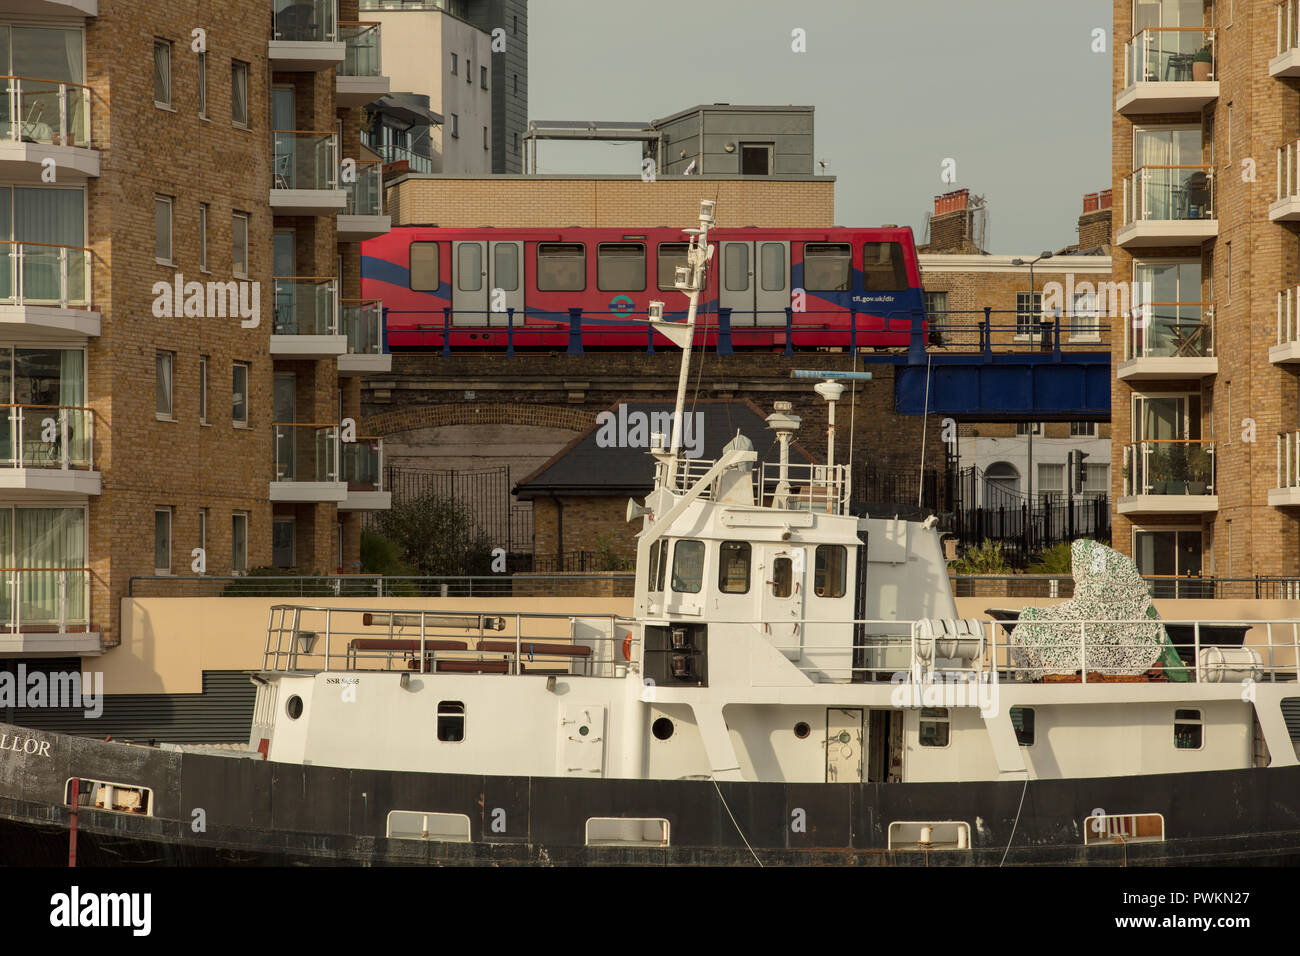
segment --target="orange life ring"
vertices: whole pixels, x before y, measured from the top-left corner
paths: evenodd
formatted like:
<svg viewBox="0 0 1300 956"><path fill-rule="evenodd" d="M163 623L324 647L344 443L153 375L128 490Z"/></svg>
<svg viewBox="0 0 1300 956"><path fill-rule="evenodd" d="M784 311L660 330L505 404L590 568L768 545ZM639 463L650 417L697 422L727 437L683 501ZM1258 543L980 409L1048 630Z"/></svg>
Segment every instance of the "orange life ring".
<svg viewBox="0 0 1300 956"><path fill-rule="evenodd" d="M631 647L632 641L631 636L629 633L624 639L622 649L626 661L631 662Z"/></svg>

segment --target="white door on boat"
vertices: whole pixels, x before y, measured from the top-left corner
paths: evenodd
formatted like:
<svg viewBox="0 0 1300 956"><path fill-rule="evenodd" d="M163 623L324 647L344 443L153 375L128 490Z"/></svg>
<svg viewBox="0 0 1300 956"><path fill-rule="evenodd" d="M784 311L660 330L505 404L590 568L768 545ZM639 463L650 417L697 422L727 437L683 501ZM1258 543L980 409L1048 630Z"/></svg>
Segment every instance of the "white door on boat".
<svg viewBox="0 0 1300 956"><path fill-rule="evenodd" d="M802 622L804 602L805 549L784 546L766 553L763 567L764 577L760 612L763 634L793 662L801 659L804 626Z"/></svg>
<svg viewBox="0 0 1300 956"><path fill-rule="evenodd" d="M560 714L557 753L558 775L597 777L602 776L605 750L605 731L606 707L597 705L575 704L562 704Z"/></svg>
<svg viewBox="0 0 1300 956"><path fill-rule="evenodd" d="M827 715L826 759L826 782L863 782L863 710L859 709L828 708Z"/></svg>

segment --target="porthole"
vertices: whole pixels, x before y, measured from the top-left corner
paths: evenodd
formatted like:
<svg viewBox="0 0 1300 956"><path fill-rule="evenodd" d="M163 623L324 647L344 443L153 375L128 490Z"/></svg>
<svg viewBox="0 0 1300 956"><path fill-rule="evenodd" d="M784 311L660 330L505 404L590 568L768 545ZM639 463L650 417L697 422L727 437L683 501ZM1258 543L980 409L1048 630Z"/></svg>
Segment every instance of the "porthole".
<svg viewBox="0 0 1300 956"><path fill-rule="evenodd" d="M589 733L589 727L585 725L579 727L579 736L587 736Z"/></svg>
<svg viewBox="0 0 1300 956"><path fill-rule="evenodd" d="M286 703L286 712L290 719L296 720L303 714L303 702L300 696L294 695L289 697Z"/></svg>
<svg viewBox="0 0 1300 956"><path fill-rule="evenodd" d="M806 739L810 733L810 727L808 723L804 722L798 722L794 727L794 733L797 738L802 739Z"/></svg>
<svg viewBox="0 0 1300 956"><path fill-rule="evenodd" d="M652 725L652 732L656 739L661 740L667 740L673 735L675 727L672 720L666 717L660 717L655 720Z"/></svg>

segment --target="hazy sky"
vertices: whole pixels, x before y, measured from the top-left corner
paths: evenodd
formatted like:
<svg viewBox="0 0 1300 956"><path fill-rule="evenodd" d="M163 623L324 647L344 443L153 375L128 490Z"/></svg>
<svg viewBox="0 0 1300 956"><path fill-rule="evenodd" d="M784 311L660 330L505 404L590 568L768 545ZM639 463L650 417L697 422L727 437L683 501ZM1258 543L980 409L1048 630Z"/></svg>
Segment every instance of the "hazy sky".
<svg viewBox="0 0 1300 956"><path fill-rule="evenodd" d="M815 159L827 161L826 173L836 176L836 223L843 225L911 224L920 243L933 196L960 187L988 198L990 252L1033 253L1074 243L1083 194L1110 187L1111 0L909 0L800 0L532 0L529 6L529 119L652 120L700 103L813 105L815 112ZM538 172L639 172L639 144L542 142ZM791 30L806 30L807 53L791 53ZM956 183L941 182L941 162L956 159ZM1106 53L1092 52L1095 28L1105 29Z"/></svg>

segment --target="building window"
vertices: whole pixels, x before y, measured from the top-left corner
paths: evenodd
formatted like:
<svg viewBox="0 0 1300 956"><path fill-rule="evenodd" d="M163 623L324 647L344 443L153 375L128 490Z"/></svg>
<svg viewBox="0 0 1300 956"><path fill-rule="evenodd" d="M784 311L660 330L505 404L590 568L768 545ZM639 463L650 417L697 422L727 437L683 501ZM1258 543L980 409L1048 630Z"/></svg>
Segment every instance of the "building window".
<svg viewBox="0 0 1300 956"><path fill-rule="evenodd" d="M646 256L644 243L600 243L598 247L597 274L598 289L602 291L643 291L646 286Z"/></svg>
<svg viewBox="0 0 1300 956"><path fill-rule="evenodd" d="M459 119L458 114L451 114L451 118L450 133L453 138L459 138Z"/></svg>
<svg viewBox="0 0 1300 956"><path fill-rule="evenodd" d="M155 559L154 563L155 573L161 575L171 574L171 554L172 512L170 508L156 508L155 513Z"/></svg>
<svg viewBox="0 0 1300 956"><path fill-rule="evenodd" d="M198 54L197 73L198 101L198 113L201 118L207 118L206 85L206 61L207 55L205 51Z"/></svg>
<svg viewBox="0 0 1300 956"><path fill-rule="evenodd" d="M1016 334L1018 338L1031 336L1036 330L1042 309L1042 292L1034 292L1031 299L1030 292L1017 292L1016 297L1017 316L1016 321Z"/></svg>
<svg viewBox="0 0 1300 956"><path fill-rule="evenodd" d="M919 732L919 742L922 747L948 747L950 738L950 724L948 710L944 708L922 708L920 713Z"/></svg>
<svg viewBox="0 0 1300 956"><path fill-rule="evenodd" d="M820 545L816 548L815 557L814 592L818 597L833 598L842 598L846 592L847 548L841 545Z"/></svg>
<svg viewBox="0 0 1300 956"><path fill-rule="evenodd" d="M518 133L512 133L512 153L517 154L519 150L518 139Z"/></svg>
<svg viewBox="0 0 1300 956"><path fill-rule="evenodd" d="M206 536L208 512L208 508L201 508L198 513L199 525L199 548L204 551L206 563Z"/></svg>
<svg viewBox="0 0 1300 956"><path fill-rule="evenodd" d="M1031 423L1025 422L1016 422L1016 437L1024 437L1031 434L1037 437L1042 436L1043 432L1041 422L1035 422Z"/></svg>
<svg viewBox="0 0 1300 956"><path fill-rule="evenodd" d="M1232 242L1228 240L1225 244L1226 250L1226 270L1225 274L1227 302L1231 304L1232 298L1232 283L1233 273Z"/></svg>
<svg viewBox="0 0 1300 956"><path fill-rule="evenodd" d="M465 73L467 85L472 85L472 61L468 56L466 59L466 71Z"/></svg>
<svg viewBox="0 0 1300 956"><path fill-rule="evenodd" d="M483 129L483 148L488 151L490 148L489 132L486 126Z"/></svg>
<svg viewBox="0 0 1300 956"><path fill-rule="evenodd" d="M1014 707L1010 709L1010 717L1016 736L1018 744L1025 747L1032 746L1035 738L1035 713L1032 708Z"/></svg>
<svg viewBox="0 0 1300 956"><path fill-rule="evenodd" d="M440 284L439 273L439 247L437 242L412 242L409 247L408 285L414 291L437 292Z"/></svg>
<svg viewBox="0 0 1300 956"><path fill-rule="evenodd" d="M232 571L237 574L245 573L248 567L247 550L248 515L242 512L233 512L232 517Z"/></svg>
<svg viewBox="0 0 1300 956"><path fill-rule="evenodd" d="M1203 745L1203 723L1202 712L1198 709L1176 709L1174 720L1174 741L1176 749L1185 749L1200 750Z"/></svg>
<svg viewBox="0 0 1300 956"><path fill-rule="evenodd" d="M238 277L247 277L249 270L249 258L248 254L249 234L249 214L235 211L232 215L232 273Z"/></svg>
<svg viewBox="0 0 1300 956"><path fill-rule="evenodd" d="M518 73L512 75L513 83L513 95L517 96L519 92L518 79Z"/></svg>
<svg viewBox="0 0 1300 956"><path fill-rule="evenodd" d="M1098 426L1096 422L1092 422L1086 421L1082 422L1072 421L1070 424L1070 437L1077 437L1096 438L1098 433Z"/></svg>
<svg viewBox="0 0 1300 956"><path fill-rule="evenodd" d="M207 424L207 380L209 360L208 355L201 355L199 361L199 419L201 424Z"/></svg>
<svg viewBox="0 0 1300 956"><path fill-rule="evenodd" d="M947 291L943 292L925 292L925 307L929 323L947 324Z"/></svg>
<svg viewBox="0 0 1300 956"><path fill-rule="evenodd" d="M518 18L515 14L512 18L512 35L517 35L518 29Z"/></svg>
<svg viewBox="0 0 1300 956"><path fill-rule="evenodd" d="M808 291L851 291L851 247L847 244L819 243L804 243L804 288Z"/></svg>
<svg viewBox="0 0 1300 956"><path fill-rule="evenodd" d="M748 542L725 541L720 545L718 582L719 592L727 594L743 594L748 592L751 560L751 546Z"/></svg>
<svg viewBox="0 0 1300 956"><path fill-rule="evenodd" d="M199 261L200 271L208 272L208 254L207 231L209 204L201 203L199 209Z"/></svg>
<svg viewBox="0 0 1300 956"><path fill-rule="evenodd" d="M1110 489L1109 464L1086 464L1086 471L1085 480L1082 490L1083 494L1108 494Z"/></svg>
<svg viewBox="0 0 1300 956"><path fill-rule="evenodd" d="M295 566L296 559L295 552L295 523L293 517L282 517L276 516L273 522L272 550L273 566L279 568L291 568Z"/></svg>
<svg viewBox="0 0 1300 956"><path fill-rule="evenodd" d="M1038 467L1037 492L1041 494L1052 494L1063 495L1065 491L1065 465L1058 463L1040 463Z"/></svg>
<svg viewBox="0 0 1300 956"><path fill-rule="evenodd" d="M247 426L249 420L248 413L249 405L248 401L249 367L247 363L237 362L233 364L232 387L232 423L237 426Z"/></svg>
<svg viewBox="0 0 1300 956"><path fill-rule="evenodd" d="M442 742L459 742L464 740L465 730L465 706L463 702L457 701L440 701L437 710L437 739Z"/></svg>
<svg viewBox="0 0 1300 956"><path fill-rule="evenodd" d="M488 71L486 66L480 66L480 83L481 89L488 90Z"/></svg>
<svg viewBox="0 0 1300 956"><path fill-rule="evenodd" d="M248 64L238 61L232 61L232 124L246 128L249 124L248 95L248 84L249 68Z"/></svg>
<svg viewBox="0 0 1300 956"><path fill-rule="evenodd" d="M155 258L158 263L172 265L172 198L164 196L155 196Z"/></svg>
<svg viewBox="0 0 1300 956"><path fill-rule="evenodd" d="M538 243L536 277L538 291L581 291L585 289L585 246L577 243Z"/></svg>
<svg viewBox="0 0 1300 956"><path fill-rule="evenodd" d="M1095 293L1075 293L1072 308L1072 320L1070 324L1071 341L1100 342L1100 316Z"/></svg>
<svg viewBox="0 0 1300 956"><path fill-rule="evenodd" d="M171 41L155 38L154 45L154 99L156 107L171 108Z"/></svg>
<svg viewBox="0 0 1300 956"><path fill-rule="evenodd" d="M672 573L672 591L683 593L698 593L702 586L705 546L702 541L690 540L681 540L674 546Z"/></svg>
<svg viewBox="0 0 1300 956"><path fill-rule="evenodd" d="M458 75L458 54L452 52L450 55L450 75Z"/></svg>
<svg viewBox="0 0 1300 956"><path fill-rule="evenodd" d="M741 143L739 147L740 157L740 174L745 175L770 175L773 171L773 156L774 144L768 143Z"/></svg>
<svg viewBox="0 0 1300 956"><path fill-rule="evenodd" d="M175 352L167 351L157 351L156 356L156 418L164 420L174 420L174 372Z"/></svg>

